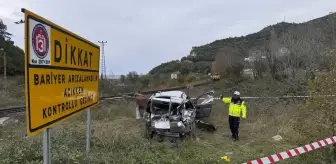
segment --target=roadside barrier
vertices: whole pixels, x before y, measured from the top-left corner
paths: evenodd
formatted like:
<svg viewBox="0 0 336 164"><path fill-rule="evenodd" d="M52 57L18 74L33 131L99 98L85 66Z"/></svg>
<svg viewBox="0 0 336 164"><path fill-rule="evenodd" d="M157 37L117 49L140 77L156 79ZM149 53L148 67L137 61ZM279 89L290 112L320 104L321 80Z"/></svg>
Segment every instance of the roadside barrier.
<svg viewBox="0 0 336 164"><path fill-rule="evenodd" d="M299 147L286 151L268 156L268 157L259 158L255 160L244 163L245 164L268 164L273 163L297 156L301 155L301 154L321 148L336 143L336 136L334 136L329 138L328 138L315 142Z"/></svg>

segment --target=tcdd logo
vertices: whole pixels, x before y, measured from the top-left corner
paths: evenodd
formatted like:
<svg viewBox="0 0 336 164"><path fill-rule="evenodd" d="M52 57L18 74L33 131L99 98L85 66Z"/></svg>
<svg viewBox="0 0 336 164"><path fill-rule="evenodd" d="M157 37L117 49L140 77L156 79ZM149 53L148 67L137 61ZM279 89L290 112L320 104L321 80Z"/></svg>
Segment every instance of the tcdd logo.
<svg viewBox="0 0 336 164"><path fill-rule="evenodd" d="M43 59L47 56L49 48L49 37L47 31L43 25L41 24L36 24L32 32L32 41L33 49L35 53L38 58Z"/></svg>

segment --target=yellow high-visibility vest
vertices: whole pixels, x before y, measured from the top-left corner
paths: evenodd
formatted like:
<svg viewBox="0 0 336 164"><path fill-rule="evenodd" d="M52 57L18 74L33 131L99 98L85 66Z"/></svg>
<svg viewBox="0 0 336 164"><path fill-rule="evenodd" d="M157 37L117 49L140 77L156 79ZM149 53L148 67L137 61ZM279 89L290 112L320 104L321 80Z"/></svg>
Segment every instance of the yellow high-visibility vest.
<svg viewBox="0 0 336 164"><path fill-rule="evenodd" d="M241 99L242 100L240 100L236 103L234 103L232 102L230 97L226 97L228 98L223 98L222 101L223 103L228 104L229 104L229 114L230 116L246 118L246 106L245 101Z"/></svg>

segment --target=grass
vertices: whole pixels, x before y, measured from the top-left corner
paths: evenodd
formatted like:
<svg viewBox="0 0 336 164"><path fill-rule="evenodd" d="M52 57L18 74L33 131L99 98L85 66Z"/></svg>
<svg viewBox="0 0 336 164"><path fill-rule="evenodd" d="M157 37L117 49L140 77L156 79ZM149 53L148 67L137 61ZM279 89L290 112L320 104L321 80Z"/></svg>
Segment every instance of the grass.
<svg viewBox="0 0 336 164"><path fill-rule="evenodd" d="M25 96L24 79L21 78L23 77L19 77L15 78L10 78L6 80L5 80L2 78L0 78L0 101L0 108L4 108L14 106L21 106L25 105Z"/></svg>
<svg viewBox="0 0 336 164"><path fill-rule="evenodd" d="M171 148L165 143L151 143L143 137L143 129L142 122L135 119L135 105L131 102L121 102L116 105L111 100L102 102L92 110L92 120L93 125L90 158L90 163L147 164L155 164L159 163L168 164L172 163L195 164L220 164L225 162L220 160L220 156L228 155L232 163L241 163L261 157L267 156L309 143L318 139L330 137L329 133L312 133L306 136L309 131L309 127L317 127L313 119L302 120L302 113L307 112L305 100L282 100L260 99L258 100L247 100L248 119L241 121L240 130L241 141L233 142L230 138L230 133L228 125L227 107L219 102L215 103L211 117L206 119L219 129L213 133L197 131L198 140L186 140L179 148ZM25 115L16 114L11 117L20 120L0 127L0 164L22 163L33 164L42 163L42 134L24 139L25 129ZM86 112L83 112L58 125L51 129L52 163L70 164L75 163L85 163ZM333 163L333 153L331 147L328 147L279 162L284 164L291 163L297 164L306 163ZM0 102L1 106L11 105L16 106L20 103L24 104L24 88L18 83L11 83L11 90L1 91L2 100L9 100ZM246 91L253 90L258 90L260 95L267 87L252 83L250 87L245 87ZM192 95L197 95L212 88L212 86L204 86L191 91ZM272 137L279 134L284 138L280 141L274 141ZM230 92L228 88L222 87L221 93ZM271 92L271 87L266 91ZM306 125L301 127L296 125Z"/></svg>
<svg viewBox="0 0 336 164"><path fill-rule="evenodd" d="M204 132L198 131L199 140L189 140L183 143L183 145L177 148L169 148L167 144L163 143L156 143L152 144L147 140L142 137L142 124L135 119L134 104L116 106L105 101L92 110L93 124L92 143L90 157L91 163L113 163L150 164L163 163L167 164L174 163L188 163L192 164L197 163L226 163L219 158L228 153L232 163L241 163L246 161L280 152L300 145L293 140L295 132L291 125L290 121L294 119L290 115L298 109L299 104L287 106L287 108L280 111L282 104L278 102L273 107L277 109L271 112L266 109L260 108L257 103L250 102L248 119L241 122L241 141L237 142L231 141L227 120L227 116L226 107L218 102L215 106L210 121L218 127L218 131L214 133ZM85 140L86 124L85 120L86 113L83 112L62 123L51 130L52 140L52 163L85 163ZM33 164L42 162L42 134L32 137L24 138L25 125L24 122L24 116L20 116L19 122L3 126L0 135L0 163L28 163ZM286 160L282 163L295 163L310 162L303 157ZM270 137L279 134L285 139L281 141L275 141ZM312 155L321 153L321 151L308 153ZM267 117L272 114L275 117Z"/></svg>

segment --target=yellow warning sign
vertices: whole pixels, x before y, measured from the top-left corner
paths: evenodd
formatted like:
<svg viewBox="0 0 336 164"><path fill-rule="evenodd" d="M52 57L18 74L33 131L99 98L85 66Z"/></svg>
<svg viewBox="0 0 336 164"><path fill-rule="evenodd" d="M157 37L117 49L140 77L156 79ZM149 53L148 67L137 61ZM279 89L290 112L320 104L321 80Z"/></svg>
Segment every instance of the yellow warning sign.
<svg viewBox="0 0 336 164"><path fill-rule="evenodd" d="M51 127L56 123L65 120L74 114L84 110L97 104L99 99L98 81L99 79L99 70L100 50L99 46L29 11L25 9L21 9L25 14L25 63L26 105L27 135L32 136L42 131L47 128Z"/></svg>

